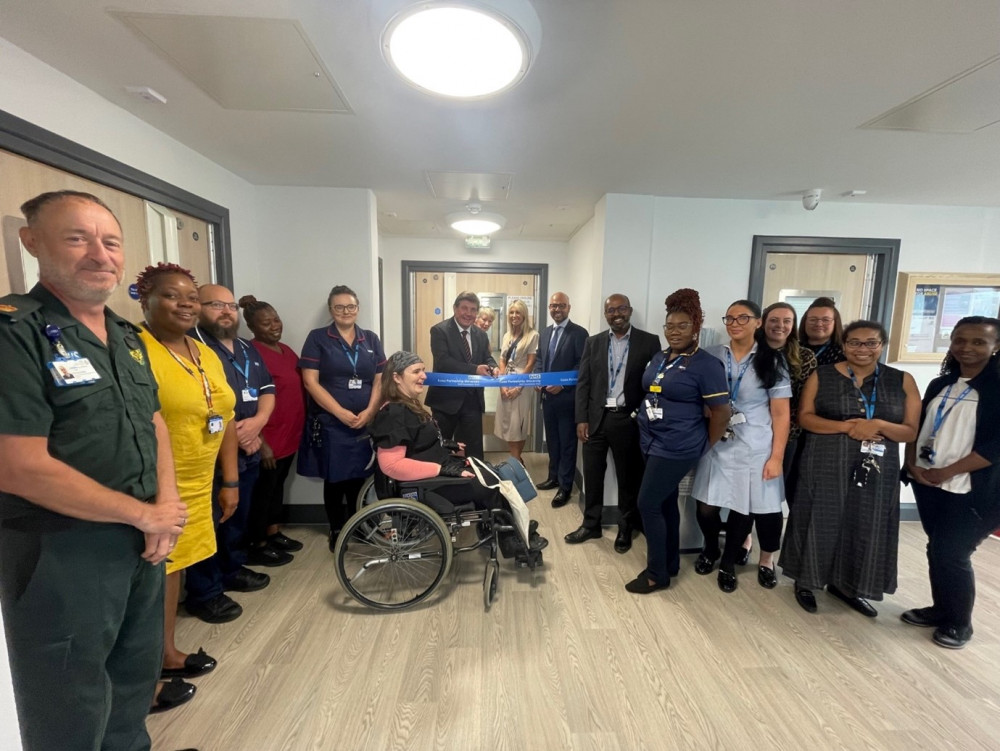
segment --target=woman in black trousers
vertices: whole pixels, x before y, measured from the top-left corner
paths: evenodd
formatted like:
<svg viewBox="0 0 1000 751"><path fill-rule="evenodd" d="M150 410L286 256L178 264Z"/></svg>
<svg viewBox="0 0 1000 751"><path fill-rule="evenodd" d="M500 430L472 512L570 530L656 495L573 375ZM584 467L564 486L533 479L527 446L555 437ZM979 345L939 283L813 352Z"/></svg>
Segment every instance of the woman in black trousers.
<svg viewBox="0 0 1000 751"><path fill-rule="evenodd" d="M1000 319L977 316L961 319L952 330L951 344L939 377L930 383L924 397L920 431L916 440L907 445L904 481L911 479L923 527L928 536L927 554L933 605L904 612L900 619L913 626L934 627L933 641L944 648L961 649L973 635L971 619L975 598L975 578L970 558L978 546L1000 523L1000 379Z"/></svg>

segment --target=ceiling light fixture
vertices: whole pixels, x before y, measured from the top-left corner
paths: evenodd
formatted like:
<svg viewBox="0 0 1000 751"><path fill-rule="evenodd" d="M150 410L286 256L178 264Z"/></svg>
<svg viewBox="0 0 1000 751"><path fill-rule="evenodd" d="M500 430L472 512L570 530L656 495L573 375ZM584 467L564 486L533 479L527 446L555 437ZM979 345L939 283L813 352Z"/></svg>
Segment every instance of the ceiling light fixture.
<svg viewBox="0 0 1000 751"><path fill-rule="evenodd" d="M536 51L529 40L533 30L536 43L540 35L540 22L527 0L468 0L464 2L422 2L405 9L394 17L386 27L382 37L383 54L389 65L411 84L428 92L451 98L472 99L490 96L509 89L523 78ZM513 17L524 19L523 23L514 22Z"/></svg>
<svg viewBox="0 0 1000 751"><path fill-rule="evenodd" d="M483 212L480 204L476 203L466 204L466 210L450 213L446 216L446 221L453 229L466 235L489 235L502 229L506 224L506 218L498 213L488 212Z"/></svg>

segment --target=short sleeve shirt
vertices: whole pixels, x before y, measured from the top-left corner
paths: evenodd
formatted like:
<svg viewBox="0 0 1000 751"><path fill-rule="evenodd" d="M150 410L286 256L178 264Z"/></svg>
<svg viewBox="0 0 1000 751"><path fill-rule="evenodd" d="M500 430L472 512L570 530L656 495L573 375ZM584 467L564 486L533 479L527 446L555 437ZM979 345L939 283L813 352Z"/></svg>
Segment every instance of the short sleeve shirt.
<svg viewBox="0 0 1000 751"><path fill-rule="evenodd" d="M350 346L340 337L335 326L331 326L311 331L303 346L299 364L302 369L318 370L319 384L343 407L357 414L368 407L375 377L384 370L386 359L380 340L374 332L356 326L354 341ZM360 380L360 388L350 388L350 381L355 378Z"/></svg>
<svg viewBox="0 0 1000 751"><path fill-rule="evenodd" d="M48 448L52 456L107 487L142 500L156 494L157 443L152 418L159 408L157 388L137 327L105 308L107 346L71 315L64 305L42 285L36 285L28 295L13 295L0 299L0 418L0 434L48 438ZM46 325L57 327L59 339L65 349L88 359L101 378L93 383L59 387L51 375L47 364L57 356L53 342L45 334ZM58 516L18 496L0 492L0 519L39 514Z"/></svg>

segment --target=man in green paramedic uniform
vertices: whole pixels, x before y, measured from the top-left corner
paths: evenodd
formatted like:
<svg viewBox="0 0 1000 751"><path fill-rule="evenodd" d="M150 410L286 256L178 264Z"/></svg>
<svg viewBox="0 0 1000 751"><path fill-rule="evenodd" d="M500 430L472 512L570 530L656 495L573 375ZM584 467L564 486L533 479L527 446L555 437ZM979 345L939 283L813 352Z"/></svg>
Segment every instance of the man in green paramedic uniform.
<svg viewBox="0 0 1000 751"><path fill-rule="evenodd" d="M38 260L40 282L27 294L0 298L0 595L24 751L86 749L150 749L145 720L161 667L163 616L163 565L187 519L186 507L179 499L165 424L159 414L156 386L136 328L103 305L123 278L122 228L110 210L94 196L66 191L40 195L21 206L28 225L19 232L23 246Z"/></svg>

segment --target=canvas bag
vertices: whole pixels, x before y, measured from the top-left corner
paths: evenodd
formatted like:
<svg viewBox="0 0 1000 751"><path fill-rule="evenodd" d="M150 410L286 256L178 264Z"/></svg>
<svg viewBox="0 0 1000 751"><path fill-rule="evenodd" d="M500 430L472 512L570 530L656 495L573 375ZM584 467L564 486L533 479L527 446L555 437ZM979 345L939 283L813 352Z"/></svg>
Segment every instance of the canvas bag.
<svg viewBox="0 0 1000 751"><path fill-rule="evenodd" d="M507 501L513 514L515 523L523 539L527 545L529 538L529 526L530 516L526 505L514 483L510 480L502 479L492 466L474 457L468 457L468 464L481 484L486 488L497 489Z"/></svg>

